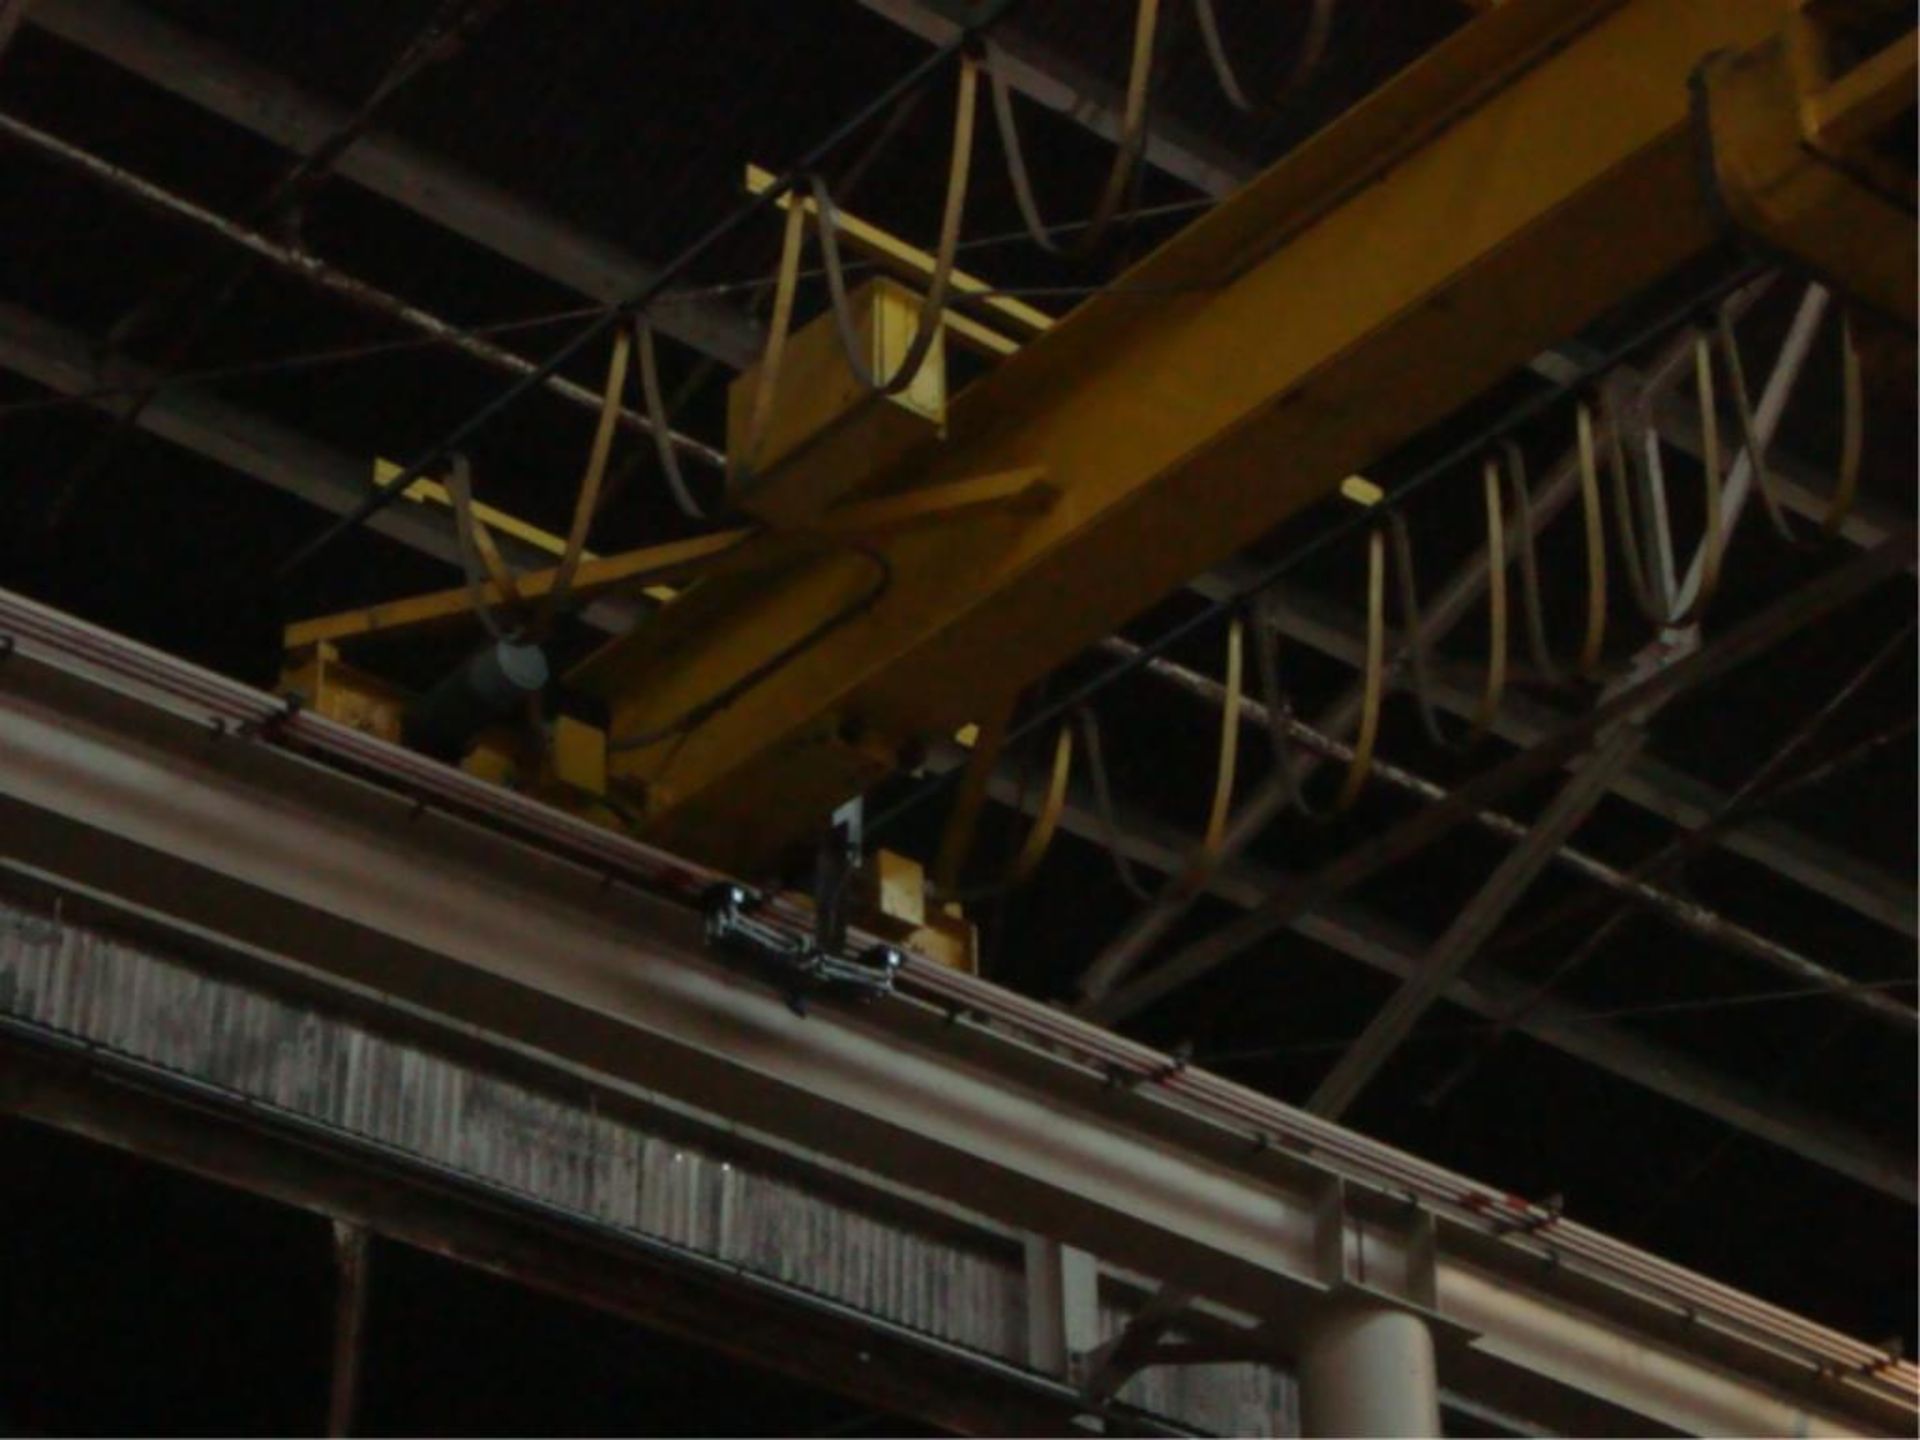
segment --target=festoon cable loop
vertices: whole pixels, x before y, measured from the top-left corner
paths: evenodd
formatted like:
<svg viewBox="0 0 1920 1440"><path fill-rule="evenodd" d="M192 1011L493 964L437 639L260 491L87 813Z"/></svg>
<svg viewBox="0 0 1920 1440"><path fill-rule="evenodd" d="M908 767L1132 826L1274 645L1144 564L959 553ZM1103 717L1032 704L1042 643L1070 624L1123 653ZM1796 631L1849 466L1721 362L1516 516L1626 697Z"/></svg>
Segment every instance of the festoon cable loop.
<svg viewBox="0 0 1920 1440"><path fill-rule="evenodd" d="M670 420L661 390L653 324L643 311L632 320L633 343L639 358L640 384L645 414L655 443L657 458L670 491L680 512L689 519L705 519L706 515L687 482L671 437Z"/></svg>
<svg viewBox="0 0 1920 1440"><path fill-rule="evenodd" d="M596 511L619 419L633 339L624 327L615 331L601 408L586 467L577 492L572 518L554 579L533 623L536 632L545 632L567 600L581 560Z"/></svg>
<svg viewBox="0 0 1920 1440"><path fill-rule="evenodd" d="M969 903L993 898L1017 888L1033 876L1049 851L1064 811L1074 755L1074 728L1068 716L1056 730L1046 788L1035 816L1011 864L999 880L976 887L956 887L951 893L952 898Z"/></svg>
<svg viewBox="0 0 1920 1440"><path fill-rule="evenodd" d="M970 56L962 56L953 138L942 219L931 273L921 305L913 337L892 375L877 376L862 355L838 242L839 214L823 179L817 174L810 177L810 189L818 225L822 257L835 324L850 369L869 390L882 395L899 394L911 385L943 329L968 194L977 114L978 63Z"/></svg>
<svg viewBox="0 0 1920 1440"><path fill-rule="evenodd" d="M1500 451L1504 470L1511 492L1513 520L1510 526L1521 579L1522 605L1529 655L1539 683L1557 687L1566 681L1564 670L1553 654L1546 630L1545 609L1538 565L1536 527L1532 506L1532 495L1524 453L1515 441L1508 439L1501 442Z"/></svg>
<svg viewBox="0 0 1920 1440"><path fill-rule="evenodd" d="M500 624L486 590L489 582L498 590L503 604L517 614L524 614L524 602L515 577L507 566L486 526L474 512L470 463L465 455L457 452L451 456L446 488L452 505L458 549L472 607L481 624L495 640L505 640L515 632Z"/></svg>
<svg viewBox="0 0 1920 1440"><path fill-rule="evenodd" d="M1253 113L1258 107L1249 98L1239 79L1222 39L1213 0L1194 0L1195 16L1205 52L1227 102L1244 113ZM1312 7L1300 48L1276 98L1283 99L1302 83L1317 67L1324 54L1331 27L1333 0L1312 0Z"/></svg>
<svg viewBox="0 0 1920 1440"><path fill-rule="evenodd" d="M793 202L786 213L780 258L776 273L774 299L767 334L741 445L729 454L729 489L741 490L756 469L771 420L774 400L777 393L790 329L807 226L805 206Z"/></svg>
<svg viewBox="0 0 1920 1440"><path fill-rule="evenodd" d="M1073 243L1063 245L1039 213L998 49L989 38L983 46L993 108L1012 190L1025 225L1035 243L1052 255L1074 258L1086 256L1099 247L1116 217L1146 146L1148 104L1156 41L1159 0L1139 0L1134 30L1132 57L1117 152L1092 216Z"/></svg>
<svg viewBox="0 0 1920 1440"><path fill-rule="evenodd" d="M1396 510L1387 515L1387 523L1393 546L1398 598L1416 704L1423 728L1433 742L1449 750L1462 750L1482 738L1496 719L1505 688L1508 665L1507 559L1501 486L1502 466L1491 454L1482 461L1482 486L1487 528L1486 550L1489 645L1482 693L1466 735L1457 740L1446 733L1433 698L1433 682L1409 531L1403 516Z"/></svg>
<svg viewBox="0 0 1920 1440"><path fill-rule="evenodd" d="M1352 808L1370 775L1377 742L1386 675L1385 571L1387 555L1385 530L1376 522L1368 535L1367 633L1361 706L1356 737L1343 779L1330 804L1322 806L1307 800L1287 733L1294 714L1280 684L1276 656L1279 628L1267 618L1273 601L1264 595L1258 599L1260 639L1254 654L1276 772L1292 807L1306 819L1318 822L1330 820Z"/></svg>
<svg viewBox="0 0 1920 1440"><path fill-rule="evenodd" d="M1837 535L1851 511L1857 495L1864 441L1864 396L1860 359L1850 311L1843 307L1840 322L1843 395L1842 446L1838 482L1822 521L1822 532L1828 536Z"/></svg>
<svg viewBox="0 0 1920 1440"><path fill-rule="evenodd" d="M1584 394L1576 402L1576 444L1582 498L1583 526L1587 557L1587 609L1584 635L1575 668L1582 677L1592 676L1599 667L1605 643L1608 620L1608 574L1605 523L1596 457L1593 402Z"/></svg>
<svg viewBox="0 0 1920 1440"><path fill-rule="evenodd" d="M1183 888L1197 890L1217 864L1223 850L1236 776L1244 687L1245 615L1236 611L1230 622L1227 637L1226 673L1215 781L1202 841L1182 878Z"/></svg>
<svg viewBox="0 0 1920 1440"><path fill-rule="evenodd" d="M1722 520L1724 482L1712 358L1712 344L1705 329L1696 329L1694 336L1695 376L1700 420L1704 510L1704 527L1700 550L1700 580L1692 602L1668 620L1668 625L1675 628L1695 625L1718 589L1726 541Z"/></svg>
<svg viewBox="0 0 1920 1440"><path fill-rule="evenodd" d="M1082 705L1075 710L1089 780L1104 843L1122 886L1137 900L1147 903L1154 898L1154 891L1138 876L1124 850L1105 760L1102 733L1097 714L1090 705Z"/></svg>
<svg viewBox="0 0 1920 1440"><path fill-rule="evenodd" d="M1617 394L1607 395L1608 464L1616 524L1616 535L1631 594L1644 619L1658 628L1667 625L1667 610L1654 589L1648 570L1644 537L1648 529L1646 506L1637 496L1637 488L1632 482L1636 473L1645 473L1640 462L1631 462L1627 456L1623 407Z"/></svg>

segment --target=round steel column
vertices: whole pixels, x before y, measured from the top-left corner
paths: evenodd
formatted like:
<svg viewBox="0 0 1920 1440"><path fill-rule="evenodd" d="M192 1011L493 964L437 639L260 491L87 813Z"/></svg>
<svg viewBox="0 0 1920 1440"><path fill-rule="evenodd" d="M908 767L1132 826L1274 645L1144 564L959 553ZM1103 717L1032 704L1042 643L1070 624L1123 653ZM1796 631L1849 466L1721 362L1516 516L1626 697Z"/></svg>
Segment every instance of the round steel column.
<svg viewBox="0 0 1920 1440"><path fill-rule="evenodd" d="M1311 1324L1301 1358L1299 1378L1303 1433L1309 1437L1355 1436L1428 1437L1440 1435L1432 1334L1421 1317L1390 1305L1348 1300L1327 1305Z"/></svg>

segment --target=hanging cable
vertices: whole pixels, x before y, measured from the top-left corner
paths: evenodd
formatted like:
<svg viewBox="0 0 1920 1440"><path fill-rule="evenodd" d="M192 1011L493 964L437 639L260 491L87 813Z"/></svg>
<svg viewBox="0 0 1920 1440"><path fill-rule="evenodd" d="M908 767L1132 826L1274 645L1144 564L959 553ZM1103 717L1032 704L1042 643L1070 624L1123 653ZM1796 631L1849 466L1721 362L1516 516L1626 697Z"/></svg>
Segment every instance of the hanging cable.
<svg viewBox="0 0 1920 1440"><path fill-rule="evenodd" d="M1434 744L1453 752L1464 750L1485 736L1496 719L1505 688L1508 664L1508 622L1505 533L1501 489L1501 464L1492 454L1482 464L1483 496L1487 527L1488 654L1482 694L1465 736L1458 740L1447 734L1438 714L1409 531L1403 514L1396 510L1386 517L1393 548L1399 606L1417 708L1423 728Z"/></svg>
<svg viewBox="0 0 1920 1440"><path fill-rule="evenodd" d="M1039 812L1028 832L1010 870L998 888L1009 890L1016 888L1032 876L1051 847L1063 812L1074 752L1073 727L1063 722L1057 731L1048 783Z"/></svg>
<svg viewBox="0 0 1920 1440"><path fill-rule="evenodd" d="M1095 210L1075 241L1065 245L1039 213L999 50L990 39L984 43L984 52L992 105L1010 182L1019 211L1034 242L1050 254L1066 258L1082 258L1094 252L1104 240L1124 200L1133 173L1145 152L1149 93L1155 53L1159 0L1139 0L1134 30L1132 57L1117 150Z"/></svg>
<svg viewBox="0 0 1920 1440"><path fill-rule="evenodd" d="M1587 551L1587 619L1582 646L1576 661L1576 671L1585 678L1593 675L1599 666L1606 636L1608 617L1608 581L1604 519L1597 469L1592 404L1584 393L1576 402L1577 448L1583 507L1583 525Z"/></svg>
<svg viewBox="0 0 1920 1440"><path fill-rule="evenodd" d="M1539 682L1553 688L1565 683L1565 673L1553 655L1546 631L1545 610L1538 563L1536 526L1533 516L1531 489L1524 455L1517 443L1508 438L1499 445L1512 498L1513 521L1509 528L1514 536L1521 582L1522 605L1530 658Z"/></svg>
<svg viewBox="0 0 1920 1440"><path fill-rule="evenodd" d="M1148 903L1154 899L1154 891L1138 877L1124 849L1104 756L1102 734L1097 715L1091 706L1081 706L1075 712L1102 838L1122 886L1137 900Z"/></svg>
<svg viewBox="0 0 1920 1440"><path fill-rule="evenodd" d="M661 391L653 324L645 312L633 316L633 343L639 358L640 385L645 413L654 439L657 459L677 507L686 518L698 520L707 518L706 513L694 498L671 439L668 410Z"/></svg>
<svg viewBox="0 0 1920 1440"><path fill-rule="evenodd" d="M1643 538L1648 529L1642 504L1636 499L1623 435L1624 425L1617 397L1609 397L1607 433L1609 451L1608 464L1616 523L1616 535L1631 594L1643 618L1655 627L1664 628L1668 622L1668 610L1655 592L1649 575Z"/></svg>
<svg viewBox="0 0 1920 1440"><path fill-rule="evenodd" d="M1760 499L1772 527L1781 539L1790 544L1797 543L1799 538L1778 497L1756 425L1744 368L1731 320L1729 299L1716 308L1715 331L1733 398L1743 447L1748 459L1751 482Z"/></svg>
<svg viewBox="0 0 1920 1440"><path fill-rule="evenodd" d="M1251 114L1257 109L1240 83L1223 41L1213 0L1194 0L1195 15L1205 51L1216 79L1229 103L1242 112ZM1331 28L1333 0L1313 0L1307 29L1289 72L1279 88L1277 100L1282 101L1301 85L1318 66L1324 55Z"/></svg>
<svg viewBox="0 0 1920 1440"><path fill-rule="evenodd" d="M615 332L599 419L577 495L570 527L551 587L534 621L536 631L545 631L568 599L595 514L619 417L631 350L631 336L624 328Z"/></svg>
<svg viewBox="0 0 1920 1440"><path fill-rule="evenodd" d="M1695 371L1701 434L1701 463L1703 476L1704 528L1700 549L1699 584L1691 603L1666 622L1675 629L1696 624L1719 586L1726 539L1722 524L1723 498L1723 473L1712 359L1712 346L1706 331L1696 329L1694 339Z"/></svg>
<svg viewBox="0 0 1920 1440"><path fill-rule="evenodd" d="M505 564L487 528L474 513L470 466L465 454L455 453L451 458L446 485L454 516L457 544L473 610L483 626L495 640L505 640L518 631L518 625L511 630L498 623L486 586L490 580L510 609L521 613L525 607L514 576Z"/></svg>
<svg viewBox="0 0 1920 1440"><path fill-rule="evenodd" d="M879 395L896 395L912 384L943 328L968 191L976 121L978 68L969 55L962 60L945 200L933 265L912 338L895 371L884 379L873 372L863 354L848 294L838 240L840 217L823 179L817 173L809 178L834 321L849 368L867 389Z"/></svg>
<svg viewBox="0 0 1920 1440"><path fill-rule="evenodd" d="M1822 522L1822 532L1829 537L1839 534L1856 498L1863 454L1864 428L1864 400L1861 367L1850 311L1843 308L1841 314L1841 360L1843 391L1842 450L1838 482Z"/></svg>
<svg viewBox="0 0 1920 1440"><path fill-rule="evenodd" d="M977 886L962 886L951 891L951 897L963 903L975 903L1004 896L1024 884L1038 869L1051 847L1064 812L1074 753L1074 726L1069 719L1063 719L1056 730L1047 786L1034 817L1011 864L998 880ZM949 861L956 866L965 856L960 855Z"/></svg>
<svg viewBox="0 0 1920 1440"><path fill-rule="evenodd" d="M775 289L775 300L742 442L737 452L729 453L729 488L738 488L755 468L770 424L785 354L797 289L798 274L806 236L806 215L803 205L795 202L787 211Z"/></svg>
<svg viewBox="0 0 1920 1440"><path fill-rule="evenodd" d="M1242 87L1223 43L1212 0L1194 0L1195 16L1205 52L1224 96L1233 107L1244 113L1252 113L1255 107Z"/></svg>
<svg viewBox="0 0 1920 1440"><path fill-rule="evenodd" d="M1236 776L1244 685L1245 616L1237 612L1229 622L1226 672L1215 783L1201 845L1182 881L1197 888L1217 863L1223 850Z"/></svg>
<svg viewBox="0 0 1920 1440"><path fill-rule="evenodd" d="M1357 799L1371 771L1378 733L1385 678L1385 596L1386 534L1378 524L1370 530L1368 546L1368 625L1361 722L1354 746L1354 754L1333 805L1334 814L1348 810Z"/></svg>

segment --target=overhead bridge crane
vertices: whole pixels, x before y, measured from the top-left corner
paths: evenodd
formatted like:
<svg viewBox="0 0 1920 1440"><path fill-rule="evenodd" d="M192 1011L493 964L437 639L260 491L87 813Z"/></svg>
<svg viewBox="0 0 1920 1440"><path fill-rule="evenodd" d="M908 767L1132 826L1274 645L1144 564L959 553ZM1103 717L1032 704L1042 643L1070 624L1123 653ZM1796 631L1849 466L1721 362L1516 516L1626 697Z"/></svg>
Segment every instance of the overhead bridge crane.
<svg viewBox="0 0 1920 1440"><path fill-rule="evenodd" d="M1913 322L1913 216L1861 158L1912 96L1910 33L1836 76L1827 4L1750 0L1509 0L1479 17L1056 324L969 307L964 288L948 295L951 324L897 394L873 395L853 371L826 315L790 337L768 413L755 417L758 367L736 381L730 409L736 502L752 525L642 550L479 587L482 603L544 605L557 587L579 600L651 584L666 600L563 680L605 704L604 728L569 720L549 757L530 766L484 752L476 763L518 775L676 852L759 875L821 831L833 809L968 724L996 725L1025 686L1615 306L1733 235L1814 269L1855 300ZM369 703L336 657L351 638L470 614L467 590L291 626L291 679L324 708L397 724L398 704ZM898 365L922 297L882 280L855 295L854 340L880 370ZM944 344L1011 352L974 383L949 394ZM758 445L749 482L740 448Z"/></svg>
<svg viewBox="0 0 1920 1440"><path fill-rule="evenodd" d="M1914 324L1912 177L1888 174L1877 143L1913 104L1914 36L1882 7L1761 0L1505 0L1061 320L952 287L934 345L914 356L930 258L835 215L841 234L886 255L894 274L850 296L851 337L823 316L738 380L730 407L731 501L748 523L621 555L597 555L472 502L463 467L431 479L388 470L381 484L461 512L475 553L495 531L555 554L554 568L517 575L478 552L470 585L290 626L284 703L1 596L12 657L0 773L27 862L113 906L300 967L300 994L342 980L476 1029L580 1067L900 1183L926 1186L996 1222L1065 1237L1233 1311L1223 1356L1294 1355L1313 1395L1354 1398L1343 1371L1402 1360L1446 1373L1577 1427L1769 1432L1910 1426L1913 1367L1563 1221L966 974L965 924L930 907L915 867L875 863L870 908L835 934L901 982L898 1006L798 1023L702 953L675 902L706 895L709 950L839 962L803 938L823 920L793 896L746 914L744 889L826 830L837 808L960 730L988 752L1023 688L1600 316L1730 239L1812 270L1853 303ZM537 633L557 608L629 601L619 632L559 685L599 705L562 707L536 746L505 715L549 679ZM350 651L365 636L472 624L482 612L502 633L424 695L363 673ZM1871 559L1823 582L1830 601L1905 562ZM987 356L982 378L950 388L948 344ZM95 1062L155 1079L108 1038L82 1037ZM395 792L438 817L430 840L395 823ZM1383 1424L1431 1425L1414 1384ZM1839 42L1862 12L1878 38L1863 58ZM825 197L790 191L788 216L827 220ZM1370 1238L1397 1274L1387 1281L1354 1261ZM464 775L381 742L396 738L460 762ZM903 379L876 395L847 350L871 368ZM860 988L862 972L827 965L823 986ZM211 745L207 735L286 740L286 746ZM611 368L646 362L623 340Z"/></svg>

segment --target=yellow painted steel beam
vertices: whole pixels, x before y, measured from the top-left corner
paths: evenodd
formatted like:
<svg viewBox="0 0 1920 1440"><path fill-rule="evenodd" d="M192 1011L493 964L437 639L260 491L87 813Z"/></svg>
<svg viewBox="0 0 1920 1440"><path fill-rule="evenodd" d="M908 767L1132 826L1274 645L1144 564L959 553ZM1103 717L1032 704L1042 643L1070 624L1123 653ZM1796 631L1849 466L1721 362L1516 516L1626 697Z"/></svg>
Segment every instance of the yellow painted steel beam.
<svg viewBox="0 0 1920 1440"><path fill-rule="evenodd" d="M675 600L684 582L776 567L818 547L820 540L869 540L916 527L949 523L980 509L1028 512L1051 503L1054 494L1041 467L1022 468L843 506L808 528L787 531L749 547L761 531L731 529L581 562L567 593L576 604L647 582L645 594L664 601ZM290 652L317 644L414 631L467 620L474 614L471 588L460 586L291 623L283 632L283 647ZM559 572L557 566L517 577L517 589L524 602L537 602L551 592ZM492 512L504 534L542 533L502 512ZM500 606L510 598L490 581L482 589L487 605Z"/></svg>
<svg viewBox="0 0 1920 1440"><path fill-rule="evenodd" d="M787 660L778 658L857 596L863 570L845 558L704 586L701 605L668 607L630 646L612 646L578 677L611 701L614 736L649 734L693 713L700 721L666 743L618 752L615 775L644 789L649 830L664 842L723 863L753 867L818 824L820 806L929 736L949 732L1307 504L1626 297L1704 251L1720 233L1698 181L1687 81L1705 55L1763 42L1782 21L1780 0L1510 0L1483 15L1124 276L1115 295L1090 300L952 402L946 444L878 485L900 489L1023 464L1045 464L1061 499L1047 511L991 514L961 531L897 533L881 547L893 574L885 595ZM858 741L837 767L820 761L821 735ZM761 668L771 672L715 712L702 705Z"/></svg>
<svg viewBox="0 0 1920 1440"><path fill-rule="evenodd" d="M1917 40L1911 31L1847 73L1803 100L1803 123L1811 143L1842 158L1864 142L1885 131L1915 107Z"/></svg>
<svg viewBox="0 0 1920 1440"><path fill-rule="evenodd" d="M1908 111L1914 103L1916 43L1912 32L1847 74L1830 81L1807 56L1809 18L1795 15L1790 29L1744 52L1717 57L1702 69L1705 120L1716 187L1731 219L1760 244L1791 257L1846 294L1899 320L1910 329L1915 325L1920 254L1911 202L1883 193L1865 178L1873 168L1854 165L1854 152Z"/></svg>

